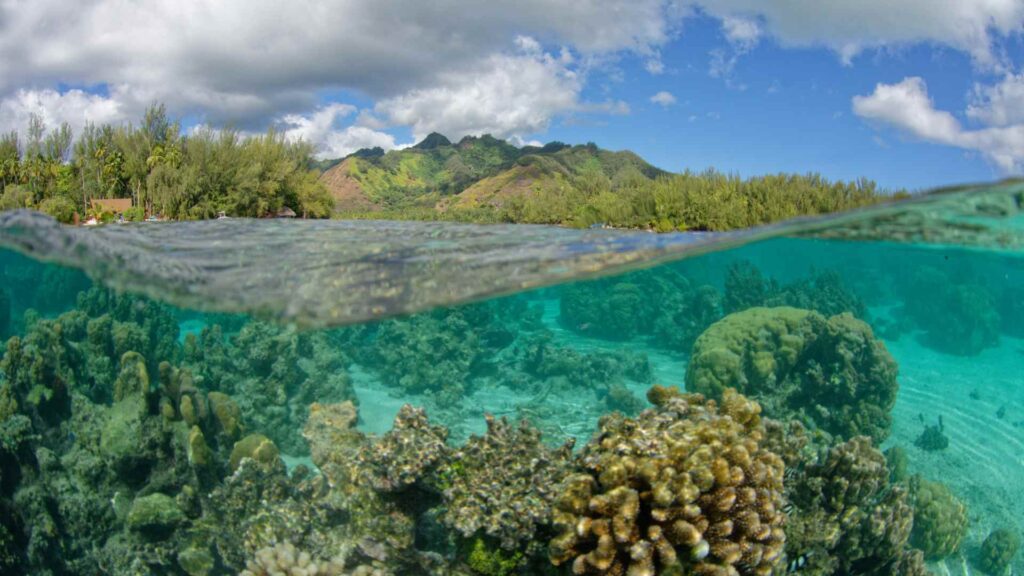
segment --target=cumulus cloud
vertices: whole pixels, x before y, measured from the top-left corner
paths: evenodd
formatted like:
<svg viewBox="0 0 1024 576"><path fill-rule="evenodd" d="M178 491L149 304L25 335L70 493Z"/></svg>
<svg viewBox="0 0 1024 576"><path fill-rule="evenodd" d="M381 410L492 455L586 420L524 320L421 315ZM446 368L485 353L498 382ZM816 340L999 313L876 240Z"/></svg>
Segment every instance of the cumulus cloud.
<svg viewBox="0 0 1024 576"><path fill-rule="evenodd" d="M676 99L674 95L667 91L659 91L650 98L650 102L660 105L664 107L668 107L676 103Z"/></svg>
<svg viewBox="0 0 1024 576"><path fill-rule="evenodd" d="M582 85L580 76L551 55L526 53L513 55L494 55L477 70L443 74L435 86L413 90L405 94L379 102L375 110L394 124L411 126L417 141L432 132L440 132L455 140L469 134L489 133L500 138L543 131L555 115L579 108L579 95Z"/></svg>
<svg viewBox="0 0 1024 576"><path fill-rule="evenodd" d="M878 84L871 95L853 97L853 113L868 120L893 127L911 136L927 141L979 152L1006 173L1020 173L1024 168L1024 123L967 129L949 112L937 110L928 94L925 82L919 77L909 77L896 84Z"/></svg>
<svg viewBox="0 0 1024 576"><path fill-rule="evenodd" d="M65 123L69 124L75 134L79 134L87 123L101 124L118 123L125 120L125 106L117 99L88 93L75 89L61 93L55 90L46 89L42 90L19 90L0 101L0 133L13 131L23 134L28 125L30 114L39 114L47 128L53 128Z"/></svg>
<svg viewBox="0 0 1024 576"><path fill-rule="evenodd" d="M811 0L697 0L697 4L707 13L724 21L726 34L742 38L754 34L743 31L751 15L757 16L760 29L779 40L782 44L799 46L820 45L834 49L847 63L866 49L923 42L944 45L966 52L981 66L999 68L1002 64L994 43L996 37L1019 33L1024 25L1024 4L1018 0L861 0L850 2ZM729 19L745 19L746 23L728 24Z"/></svg>
<svg viewBox="0 0 1024 576"><path fill-rule="evenodd" d="M975 85L971 104L966 108L968 117L983 122L988 125L1005 126L1024 123L1024 74L1009 74L1000 82L991 86Z"/></svg>
<svg viewBox="0 0 1024 576"><path fill-rule="evenodd" d="M256 131L292 115L295 130L315 130L325 111L318 108L322 94L344 89L376 102L349 126L317 131L324 150L343 149L360 139L386 143L384 128L402 124L419 134L435 129L457 134L489 131L499 135L520 135L542 130L559 114L600 111L601 106L579 102L589 65L613 61L624 51L635 55L650 74L663 74L662 50L681 30L684 19L698 12L718 19L732 50L712 54L711 71L729 81L737 58L769 37L786 46L826 46L849 61L866 49L925 42L968 52L979 65L998 70L1003 63L998 40L1024 28L1024 4L1018 0L864 0L840 3L811 0L534 0L488 2L399 0L298 0L285 4L275 0L148 0L80 0L69 18L64 0L0 0L0 102L18 101L20 92L39 93L60 85L109 87L109 94L88 105L91 95L73 91L51 94L43 107L73 110L76 99L96 114L104 106L118 110L117 118L135 118L151 101L165 102L174 114L200 118L202 122ZM996 124L1000 114L1013 118L1013 84L1007 83L1005 93L979 91L968 115ZM613 101L602 113L620 113L628 108ZM534 81L549 92L522 85Z"/></svg>
<svg viewBox="0 0 1024 576"><path fill-rule="evenodd" d="M429 85L437 75L464 73L477 68L492 55L510 50L518 38L567 45L586 54L630 50L645 54L670 39L671 7L661 0L593 0L585 2L534 0L472 4L456 0L382 0L370 3L357 0L299 0L285 4L272 0L157 0L141 3L118 0L85 0L77 5L74 17L56 18L68 8L61 0L12 0L0 3L0 94L28 85L130 83L152 91L154 96L178 109L204 112L213 120L240 123L278 113L308 110L315 104L314 91L341 86L380 98L391 97Z"/></svg>
<svg viewBox="0 0 1024 576"><path fill-rule="evenodd" d="M393 136L364 125L356 125L342 126L340 121L356 112L357 108L351 105L339 103L334 103L320 107L310 115L292 114L283 115L277 123L282 129L285 137L293 141L301 140L312 144L316 150L315 156L322 159L342 157L362 148L378 147L389 150L397 147Z"/></svg>

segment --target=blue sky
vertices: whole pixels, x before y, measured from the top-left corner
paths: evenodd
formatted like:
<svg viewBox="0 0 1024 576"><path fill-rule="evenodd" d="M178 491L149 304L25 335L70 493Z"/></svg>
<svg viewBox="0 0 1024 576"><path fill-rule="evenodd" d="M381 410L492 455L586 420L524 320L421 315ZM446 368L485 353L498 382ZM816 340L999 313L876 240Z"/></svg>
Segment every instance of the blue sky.
<svg viewBox="0 0 1024 576"><path fill-rule="evenodd" d="M517 142L593 142L610 149L630 149L667 170L714 168L747 176L772 172L818 172L835 179L873 178L885 187L915 189L1019 175L1024 167L1024 3L1020 0L668 0L531 0L480 2L476 0L296 0L287 4L269 0L151 0L145 3L87 0L72 19L60 0L13 0L0 4L0 130L24 130L29 113L41 114L49 125L136 121L149 103L161 101L190 129L201 124L260 132L270 126L313 143L321 157L338 157L363 146L402 147L436 129L452 138L487 132Z"/></svg>

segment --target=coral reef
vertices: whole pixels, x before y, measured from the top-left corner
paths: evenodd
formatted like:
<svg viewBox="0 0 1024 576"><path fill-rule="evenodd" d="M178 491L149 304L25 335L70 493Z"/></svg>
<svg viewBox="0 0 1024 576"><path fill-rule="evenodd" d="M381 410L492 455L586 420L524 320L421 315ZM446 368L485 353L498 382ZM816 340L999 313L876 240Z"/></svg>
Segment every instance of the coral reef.
<svg viewBox="0 0 1024 576"><path fill-rule="evenodd" d="M516 550L535 541L539 528L550 524L557 484L569 473L573 445L571 441L557 449L549 449L542 444L539 432L522 421L517 427L504 419L496 419L488 414L486 435L472 437L451 455L447 464L437 472L437 486L442 492L445 509L441 521L466 538L485 536L496 541L505 550Z"/></svg>
<svg viewBox="0 0 1024 576"><path fill-rule="evenodd" d="M522 298L506 298L490 302L442 310L385 321L360 338L360 350L355 352L360 361L378 373L386 384L407 393L430 393L446 404L458 404L469 389L473 378L493 370L490 360L500 351L510 346L520 333L527 334L540 328L540 308L528 305Z"/></svg>
<svg viewBox="0 0 1024 576"><path fill-rule="evenodd" d="M313 401L336 402L355 399L347 370L349 359L332 341L332 334L323 332L303 333L264 322L253 321L243 325L237 334L226 337L218 325L208 326L199 335L187 334L183 350L184 364L193 372L198 386L219 392L211 393L211 409L217 412L224 403L219 403L217 394L225 393L236 399L239 412L233 415L217 415L221 419L242 419L268 437L285 453L296 455L308 454L308 448L299 431L308 414L308 407Z"/></svg>
<svg viewBox="0 0 1024 576"><path fill-rule="evenodd" d="M967 531L968 521L966 506L943 484L915 477L910 482L913 499L913 524L912 543L914 547L923 551L927 559L940 559L951 555L958 551Z"/></svg>
<svg viewBox="0 0 1024 576"><path fill-rule="evenodd" d="M918 328L924 331L922 342L935 349L947 353L961 355L974 355L998 343L1001 320L994 296L982 285L970 282L959 281L939 269L928 267L921 267L916 270L904 289L903 312Z"/></svg>
<svg viewBox="0 0 1024 576"><path fill-rule="evenodd" d="M342 559L314 560L308 552L298 550L289 541L274 546L257 550L253 559L247 562L246 569L242 571L240 576L344 576L344 563Z"/></svg>
<svg viewBox="0 0 1024 576"><path fill-rule="evenodd" d="M753 308L732 314L714 324L700 336L694 346L686 376L687 390L717 398L730 386L759 401L768 416L781 420L799 419L807 425L844 438L867 434L878 443L888 436L891 425L891 412L898 388L896 364L881 341L876 339L868 325L846 313L827 318L816 312L786 307L773 308Z"/></svg>
<svg viewBox="0 0 1024 576"><path fill-rule="evenodd" d="M616 414L602 417L597 433L580 455L581 472L568 476L556 505L555 524L560 533L550 544L550 558L556 565L571 564L573 574L612 574L651 575L677 572L704 575L771 574L782 558L784 542L782 503L783 459L759 446L764 433L757 404L728 389L723 394L721 405L698 396L656 391L650 399L658 405L633 419Z"/></svg>
<svg viewBox="0 0 1024 576"><path fill-rule="evenodd" d="M509 376L529 376L535 383L556 380L562 381L561 387L567 387L592 390L600 396L606 394L611 387L623 383L626 379L643 384L653 383L653 372L648 357L644 354L624 350L596 353L581 353L569 347L556 344L550 332L542 331L529 336L516 343L513 351L514 357ZM531 387L527 384L512 383L511 386L521 389Z"/></svg>
<svg viewBox="0 0 1024 576"><path fill-rule="evenodd" d="M402 406L395 418L392 429L370 447L362 459L366 465L371 482L376 489L384 491L394 491L406 488L420 480L447 458L447 448L446 444L448 431L442 427L430 425L424 410L407 404Z"/></svg>
<svg viewBox="0 0 1024 576"><path fill-rule="evenodd" d="M755 307L775 307L784 306L812 310L826 316L832 316L847 312L861 319L866 318L866 306L857 296L847 290L840 275L834 271L816 272L807 277L786 285L781 285L773 279L765 279L761 273L750 261L740 260L731 265L725 280L725 292L723 300L723 310L728 314Z"/></svg>
<svg viewBox="0 0 1024 576"><path fill-rule="evenodd" d="M861 436L832 446L816 457L803 462L803 466L788 468L785 493L789 508L786 529L786 553L788 558L801 560L800 573L820 575L843 574L863 574L878 575L924 573L921 559L906 550L914 518L907 491L903 486L890 483L890 472L884 455L872 446L870 439Z"/></svg>
<svg viewBox="0 0 1024 576"><path fill-rule="evenodd" d="M671 348L686 348L709 325L721 316L721 298L717 291L711 286L693 286L689 280L675 271L661 269L657 272L640 271L613 278L569 285L560 289L560 308L559 321L565 327L581 334L614 340L626 340L638 337L649 337L653 343Z"/></svg>
<svg viewBox="0 0 1024 576"><path fill-rule="evenodd" d="M1021 547L1021 538L1018 532L1004 528L999 528L991 532L986 538L977 554L976 563L983 571L994 576L1000 576L1006 573L1011 562Z"/></svg>

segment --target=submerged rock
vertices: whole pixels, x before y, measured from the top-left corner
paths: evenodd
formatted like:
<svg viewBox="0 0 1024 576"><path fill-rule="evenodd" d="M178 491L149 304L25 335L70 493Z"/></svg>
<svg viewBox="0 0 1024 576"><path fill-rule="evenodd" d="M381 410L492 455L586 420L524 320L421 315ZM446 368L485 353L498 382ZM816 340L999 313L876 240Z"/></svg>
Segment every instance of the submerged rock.
<svg viewBox="0 0 1024 576"><path fill-rule="evenodd" d="M132 504L126 517L126 525L129 529L145 533L149 535L165 535L178 525L184 521L185 517L174 498L160 493L155 493L150 495L136 498Z"/></svg>

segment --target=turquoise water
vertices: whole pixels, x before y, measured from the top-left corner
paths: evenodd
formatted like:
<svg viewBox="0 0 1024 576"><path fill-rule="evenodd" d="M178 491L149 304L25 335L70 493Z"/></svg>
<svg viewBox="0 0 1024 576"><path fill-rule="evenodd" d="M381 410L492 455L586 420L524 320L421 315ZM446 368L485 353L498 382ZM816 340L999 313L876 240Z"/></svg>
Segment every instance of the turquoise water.
<svg viewBox="0 0 1024 576"><path fill-rule="evenodd" d="M1024 262L1020 192L1012 186L785 227L725 236L664 237L523 227L488 228L407 224L370 237L369 229L235 221L228 234L209 225L59 229L23 213L0 225L0 269L0 336L8 340L0 367L0 573L5 574L1011 574L1024 570L1019 548L1024 508ZM643 270L620 271L644 262L661 263ZM115 292L112 285L149 295Z"/></svg>

